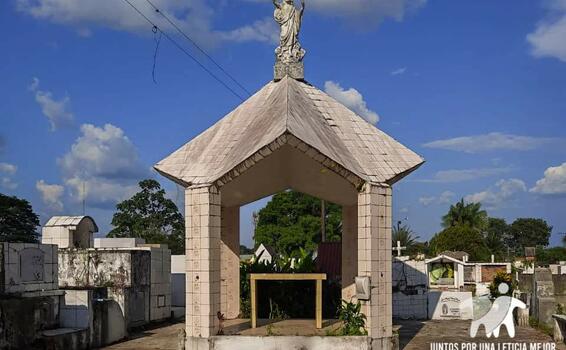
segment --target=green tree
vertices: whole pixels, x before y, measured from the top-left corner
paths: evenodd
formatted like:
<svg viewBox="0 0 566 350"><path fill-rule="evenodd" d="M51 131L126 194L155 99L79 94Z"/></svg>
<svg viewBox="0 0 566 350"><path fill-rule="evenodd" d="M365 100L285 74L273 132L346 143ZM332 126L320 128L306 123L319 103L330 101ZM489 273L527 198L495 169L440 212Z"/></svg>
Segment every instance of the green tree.
<svg viewBox="0 0 566 350"><path fill-rule="evenodd" d="M412 230L407 224L402 226L394 226L392 232L392 246L396 248L398 240L402 246L406 247L405 253L412 255L414 251L417 246L417 239L419 238Z"/></svg>
<svg viewBox="0 0 566 350"><path fill-rule="evenodd" d="M310 252L314 251L321 239L321 201L315 197L294 191L285 191L273 196L269 203L257 213L257 223L254 237L256 245L263 244L272 246L279 252L291 256L299 254L299 249L303 248ZM339 241L341 237L342 226L341 217L341 206L326 202L326 233L327 241Z"/></svg>
<svg viewBox="0 0 566 350"><path fill-rule="evenodd" d="M548 246L550 237L552 230L552 226L549 226L545 220L533 218L518 218L510 226L510 233L512 238L510 242L512 246L517 254L522 254L525 247Z"/></svg>
<svg viewBox="0 0 566 350"><path fill-rule="evenodd" d="M503 258L506 254L507 245L510 239L510 230L509 226L504 219L496 218L488 218L488 223L487 228L484 234L484 238L486 245L492 254L496 256L499 259Z"/></svg>
<svg viewBox="0 0 566 350"><path fill-rule="evenodd" d="M36 230L39 225L39 218L34 212L29 202L23 199L20 199L14 196L7 196L3 194L0 194L0 241L7 242L14 242L33 243L37 242L38 234Z"/></svg>
<svg viewBox="0 0 566 350"><path fill-rule="evenodd" d="M466 225L481 232L486 228L488 219L487 212L481 209L481 203L464 203L464 199L461 199L461 201L451 206L447 214L442 217L442 224L443 228L447 228Z"/></svg>
<svg viewBox="0 0 566 350"><path fill-rule="evenodd" d="M117 205L117 212L115 213L111 222L114 228L107 237L123 238L121 237L141 238L145 239L147 243L162 244L167 244L171 250L172 254L184 254L184 218L173 201L165 197L165 192L156 180L148 179L140 182L138 186L142 189L131 198L122 202Z"/></svg>
<svg viewBox="0 0 566 350"><path fill-rule="evenodd" d="M536 261L539 266L544 266L557 263L561 261L566 261L566 248L562 247L557 247L545 248L539 247L536 248Z"/></svg>
<svg viewBox="0 0 566 350"><path fill-rule="evenodd" d="M490 251L486 245L482 236L478 231L466 225L450 227L438 233L431 239L430 244L431 253L435 255L443 252L444 251L466 251L470 256L470 260L475 261L487 261L490 255Z"/></svg>

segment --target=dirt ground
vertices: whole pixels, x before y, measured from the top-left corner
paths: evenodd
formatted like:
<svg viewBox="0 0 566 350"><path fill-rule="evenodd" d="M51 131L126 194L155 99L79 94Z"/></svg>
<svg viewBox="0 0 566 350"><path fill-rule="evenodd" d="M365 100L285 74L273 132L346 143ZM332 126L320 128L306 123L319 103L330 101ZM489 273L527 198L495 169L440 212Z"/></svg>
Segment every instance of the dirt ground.
<svg viewBox="0 0 566 350"><path fill-rule="evenodd" d="M434 343L501 343L534 343L555 344L550 336L530 327L517 327L516 336L512 339L508 337L506 331L502 330L499 338L486 338L482 329L476 339L469 338L469 331L470 321L401 321L395 322L400 338L400 349L407 350L439 350L430 346ZM184 326L183 322L149 330L132 336L129 340L104 348L110 350L177 350L178 336ZM272 335L281 335L285 333L289 335L302 335L312 327L313 320L289 320L281 322L273 323L268 327L267 323L260 323L261 326L254 330L246 329L246 323L241 320L234 322L226 323L226 330L228 334L256 335L264 335L268 332ZM325 322L326 329L331 329L337 326L331 322ZM556 344L556 350L566 350L565 344ZM321 330L318 334L324 335L327 330ZM478 345L477 350L481 350ZM529 345L526 350L530 350ZM546 350L542 348L538 350Z"/></svg>

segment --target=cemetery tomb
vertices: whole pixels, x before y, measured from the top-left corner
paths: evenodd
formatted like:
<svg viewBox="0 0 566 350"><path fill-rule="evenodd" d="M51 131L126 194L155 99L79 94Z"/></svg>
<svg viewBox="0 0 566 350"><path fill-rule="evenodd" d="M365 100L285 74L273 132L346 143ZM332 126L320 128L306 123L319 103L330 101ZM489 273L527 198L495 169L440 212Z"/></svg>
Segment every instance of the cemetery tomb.
<svg viewBox="0 0 566 350"><path fill-rule="evenodd" d="M0 282L0 294L25 295L39 295L46 292L58 290L57 259L57 254L58 250L56 245L52 245L32 243L18 243L0 242L0 252L1 256L0 267L3 273L3 278Z"/></svg>
<svg viewBox="0 0 566 350"><path fill-rule="evenodd" d="M60 249L69 248L89 248L93 247L93 243L94 233L98 232L98 227L92 218L88 216L54 216L42 227L42 243L47 244L56 244Z"/></svg>

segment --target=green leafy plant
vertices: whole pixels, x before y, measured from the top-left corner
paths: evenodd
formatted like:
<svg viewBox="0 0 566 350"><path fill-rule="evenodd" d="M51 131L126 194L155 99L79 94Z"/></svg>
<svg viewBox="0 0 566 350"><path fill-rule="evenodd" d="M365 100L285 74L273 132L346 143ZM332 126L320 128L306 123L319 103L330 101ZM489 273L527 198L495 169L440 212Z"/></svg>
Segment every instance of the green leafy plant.
<svg viewBox="0 0 566 350"><path fill-rule="evenodd" d="M279 305L270 298L269 300L270 308L269 319L279 321L284 320L289 318L289 317L279 306Z"/></svg>
<svg viewBox="0 0 566 350"><path fill-rule="evenodd" d="M503 295L512 296L513 291L516 287L516 283L517 282L513 281L512 275L502 271L498 271L493 280L489 286L490 294L492 298L496 298ZM499 290L499 286L501 283L505 283L509 286L507 293L501 294Z"/></svg>
<svg viewBox="0 0 566 350"><path fill-rule="evenodd" d="M367 334L365 327L366 316L361 312L361 303L358 301L357 303L349 302L343 300L340 308L338 311L338 319L343 322L342 328L340 329L339 334L343 336L362 336Z"/></svg>

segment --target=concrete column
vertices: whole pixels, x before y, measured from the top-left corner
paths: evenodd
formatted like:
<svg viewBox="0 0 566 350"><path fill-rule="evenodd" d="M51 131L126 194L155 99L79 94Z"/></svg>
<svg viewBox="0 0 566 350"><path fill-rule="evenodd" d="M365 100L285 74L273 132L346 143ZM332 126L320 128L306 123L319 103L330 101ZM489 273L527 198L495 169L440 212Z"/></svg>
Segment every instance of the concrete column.
<svg viewBox="0 0 566 350"><path fill-rule="evenodd" d="M197 338L208 338L217 334L219 327L219 322L217 314L220 310L220 259L221 219L220 194L214 186L206 187L190 188L186 190L186 275L186 334L188 338L188 343Z"/></svg>
<svg viewBox="0 0 566 350"><path fill-rule="evenodd" d="M392 254L391 231L391 187L366 184L358 196L358 276L370 276L371 296L370 301L362 301L362 309L367 318L366 325L369 336L374 338L374 342L384 348L389 348L390 340L392 333Z"/></svg>
<svg viewBox="0 0 566 350"><path fill-rule="evenodd" d="M221 255L221 313L224 314L225 319L236 319L240 312L240 299L239 266L240 234L239 230L240 216L240 207L222 207L221 214Z"/></svg>
<svg viewBox="0 0 566 350"><path fill-rule="evenodd" d="M343 206L342 211L342 292L342 299L348 301L352 300L355 296L355 287L354 280L358 270L357 241L358 227L357 206Z"/></svg>

